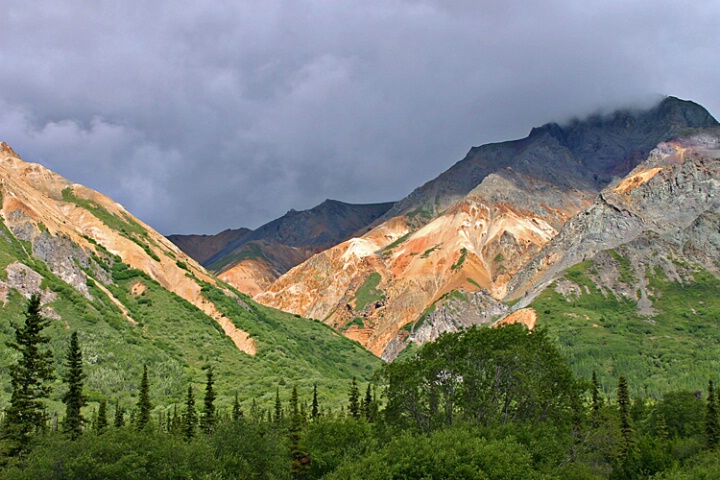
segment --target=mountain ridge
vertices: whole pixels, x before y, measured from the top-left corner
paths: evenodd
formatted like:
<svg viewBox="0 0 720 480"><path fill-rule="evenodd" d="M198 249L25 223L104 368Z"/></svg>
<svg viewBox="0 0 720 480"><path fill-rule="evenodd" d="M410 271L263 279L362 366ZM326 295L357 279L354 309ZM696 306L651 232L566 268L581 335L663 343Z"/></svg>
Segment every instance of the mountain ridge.
<svg viewBox="0 0 720 480"><path fill-rule="evenodd" d="M325 321L387 360L393 359L399 350L387 346L408 336L404 326L417 321L433 305L454 291L487 291L497 301L505 297L508 281L546 244L560 232L569 219L591 205L603 187L629 173L654 147L676 135L717 125L715 119L700 105L668 96L655 107L642 111L626 111L569 122L567 127L550 124L535 130L526 138L472 148L467 156L438 177L415 190L374 223L368 233L332 248L292 269L255 298L262 303ZM372 275L380 275L373 306L358 312L355 301Z"/></svg>

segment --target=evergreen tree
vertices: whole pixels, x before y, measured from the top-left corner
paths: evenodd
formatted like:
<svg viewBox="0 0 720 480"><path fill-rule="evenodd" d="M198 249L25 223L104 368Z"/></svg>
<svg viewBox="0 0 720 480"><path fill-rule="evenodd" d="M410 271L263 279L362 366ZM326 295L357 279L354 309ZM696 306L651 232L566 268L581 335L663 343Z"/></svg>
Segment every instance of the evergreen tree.
<svg viewBox="0 0 720 480"><path fill-rule="evenodd" d="M86 376L83 372L82 355L79 344L77 332L73 332L71 336L69 348L66 359L67 372L64 379L68 386L68 390L62 399L66 406L66 412L63 426L64 432L68 434L73 441L81 435L85 420L82 415L81 410L85 399L82 392L84 381Z"/></svg>
<svg viewBox="0 0 720 480"><path fill-rule="evenodd" d="M714 393L714 386L712 381L709 381L708 386L708 395L707 400L704 430L705 434L705 445L708 450L714 450L717 448L720 437L720 425L718 422L718 407L717 400Z"/></svg>
<svg viewBox="0 0 720 480"><path fill-rule="evenodd" d="M135 422L136 430L142 430L149 424L151 416L150 416L152 407L149 394L150 387L148 377L147 366L143 365L143 374L141 382L139 396L137 404L137 416Z"/></svg>
<svg viewBox="0 0 720 480"><path fill-rule="evenodd" d="M591 399L592 403L591 408L591 423L593 428L598 428L600 423L600 416L601 400L599 394L599 383L597 379L596 373L593 369L591 384Z"/></svg>
<svg viewBox="0 0 720 480"><path fill-rule="evenodd" d="M368 383L366 391L365 396L362 403L362 413L364 418L368 421L373 421L373 398L371 389L371 385L372 384Z"/></svg>
<svg viewBox="0 0 720 480"><path fill-rule="evenodd" d="M40 333L49 324L49 320L41 315L40 295L32 295L27 304L24 325L13 325L15 332L15 342L7 342L7 346L19 353L20 357L17 362L8 368L12 389L9 407L7 408L2 437L4 445L2 449L6 454L15 455L26 449L33 432L45 430L46 418L43 400L47 398L51 390L49 383L54 377L52 366L53 354L47 347L50 339Z"/></svg>
<svg viewBox="0 0 720 480"><path fill-rule="evenodd" d="M630 402L628 385L625 377L621 375L618 382L617 399L620 418L620 424L622 441L620 447L619 456L622 461L626 461L630 455L633 444L633 430L630 417Z"/></svg>
<svg viewBox="0 0 720 480"><path fill-rule="evenodd" d="M213 389L214 384L212 367L207 369L206 378L206 382L203 411L201 418L201 427L204 433L208 434L212 433L215 427L216 419L216 414L214 405L214 401L216 396Z"/></svg>
<svg viewBox="0 0 720 480"><path fill-rule="evenodd" d="M360 396L359 391L355 377L353 377L349 395L348 408L348 412L351 417L356 419L360 419Z"/></svg>
<svg viewBox="0 0 720 480"><path fill-rule="evenodd" d="M282 417L282 406L280 398L279 389L279 387L276 387L276 396L274 408L274 420L277 424L281 421Z"/></svg>
<svg viewBox="0 0 720 480"><path fill-rule="evenodd" d="M189 439L194 437L197 423L197 413L195 409L195 404L192 386L190 385L188 388L185 411L183 417L183 433L185 437Z"/></svg>
<svg viewBox="0 0 720 480"><path fill-rule="evenodd" d="M116 400L114 419L113 425L117 428L121 427L125 425L124 416L124 409L120 407L119 400Z"/></svg>
<svg viewBox="0 0 720 480"><path fill-rule="evenodd" d="M291 474L293 479L303 479L307 477L310 461L308 453L301 447L302 429L304 418L300 415L297 387L294 386L291 394L290 403L290 421L288 427L288 437L290 446L291 464Z"/></svg>
<svg viewBox="0 0 720 480"><path fill-rule="evenodd" d="M102 435L106 430L108 426L107 409L107 403L106 399L102 399L99 406L95 428L97 435Z"/></svg>
<svg viewBox="0 0 720 480"><path fill-rule="evenodd" d="M235 394L232 412L232 416L233 420L237 422L238 421L243 417L243 413L239 402L238 395L237 391L236 390Z"/></svg>
<svg viewBox="0 0 720 480"><path fill-rule="evenodd" d="M313 398L311 408L311 416L312 420L316 420L318 418L319 412L319 407L317 395L317 384L314 384L313 393Z"/></svg>

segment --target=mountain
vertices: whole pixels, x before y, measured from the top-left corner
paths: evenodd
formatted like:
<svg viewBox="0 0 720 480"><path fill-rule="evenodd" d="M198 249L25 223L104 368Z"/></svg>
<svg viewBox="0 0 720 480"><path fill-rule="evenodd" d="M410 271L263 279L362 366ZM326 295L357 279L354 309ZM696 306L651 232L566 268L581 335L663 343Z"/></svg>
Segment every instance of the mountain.
<svg viewBox="0 0 720 480"><path fill-rule="evenodd" d="M312 209L303 211L291 210L282 217L268 223L253 231L248 229L226 230L216 235L172 235L167 237L189 255L227 282L249 295L259 294L285 272L306 260L314 254L340 243L379 218L392 207L394 203L355 205L332 200L327 200Z"/></svg>
<svg viewBox="0 0 720 480"><path fill-rule="evenodd" d="M695 130L718 126L714 118L701 106L669 96L648 110L627 110L536 128L525 139L474 147L464 159L393 206L367 233L339 244L308 259L279 278L255 299L263 304L323 321L363 344L369 350L389 361L412 341L424 342L460 325L493 321L509 312L510 306L502 301L522 290L523 279L535 278L528 270L545 247L567 228L568 221L592 207L607 186L626 177L662 143ZM534 322L533 314L522 311L507 321Z"/></svg>
<svg viewBox="0 0 720 480"><path fill-rule="evenodd" d="M54 320L48 329L57 369L61 370L70 333L77 330L86 364L87 392L91 400L118 399L128 408L140 380L143 365L149 365L154 405L167 405L182 398L189 382L203 381L203 368L213 366L221 403L229 404L236 391L244 403L254 399L269 404L277 386L297 384L307 395L315 382L328 402L342 397L352 377L369 378L380 361L355 343L335 333L325 325L258 305L245 295L215 278L160 234L131 215L123 207L106 196L65 179L38 164L26 163L4 142L0 146L0 341L8 341L13 332L10 324L21 321L27 297L35 293L41 294L44 314ZM0 362L5 366L13 361L10 349L0 349ZM0 392L0 408L9 400L7 387ZM63 387L57 379L54 401L58 400ZM3 385L9 385L5 368L0 373Z"/></svg>

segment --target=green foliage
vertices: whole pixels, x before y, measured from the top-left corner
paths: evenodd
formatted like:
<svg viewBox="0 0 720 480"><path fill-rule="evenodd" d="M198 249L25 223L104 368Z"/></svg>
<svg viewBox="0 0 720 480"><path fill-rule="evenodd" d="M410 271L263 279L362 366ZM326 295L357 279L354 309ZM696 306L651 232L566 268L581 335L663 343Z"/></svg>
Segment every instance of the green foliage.
<svg viewBox="0 0 720 480"><path fill-rule="evenodd" d="M380 283L382 279L380 273L374 272L367 277L363 283L357 290L355 294L355 311L363 311L368 304L383 300L385 297L382 291L377 289L377 287Z"/></svg>
<svg viewBox="0 0 720 480"><path fill-rule="evenodd" d="M188 385L187 394L185 404L185 408L182 419L183 426L182 431L185 438L190 439L195 436L197 424L197 413L195 407L194 395L192 385Z"/></svg>
<svg viewBox="0 0 720 480"><path fill-rule="evenodd" d="M614 396L614 386L621 373L627 378L631 395L646 395L656 399L672 389L690 389L703 384L720 369L720 282L712 274L698 267L692 272L693 281L681 283L667 278L659 271L648 270L646 275L655 313L652 317L640 315L633 300L599 289L590 277L593 272L593 264L588 260L565 271L564 276L578 285L583 293L566 297L556 292L553 285L548 288L531 304L538 313L538 324L547 326L549 334L556 339L558 347L566 355L575 374L587 379L595 369L601 390L610 397Z"/></svg>
<svg viewBox="0 0 720 480"><path fill-rule="evenodd" d="M150 399L150 388L148 374L147 365L143 365L143 376L140 385L140 389L138 397L138 401L136 406L137 410L136 427L137 430L142 430L147 427L150 421L150 417L152 406Z"/></svg>
<svg viewBox="0 0 720 480"><path fill-rule="evenodd" d="M358 328L364 328L364 321L359 317L355 317L352 321L345 325L341 330L343 332L347 331L349 329L354 326Z"/></svg>
<svg viewBox="0 0 720 480"><path fill-rule="evenodd" d="M378 447L366 455L345 461L333 472L323 478L349 480L428 479L432 478L473 479L483 478L494 479L534 480L556 478L540 473L534 468L532 458L526 447L511 438L497 440L487 439L477 435L470 428L453 428L432 433L428 436L403 432L386 444Z"/></svg>
<svg viewBox="0 0 720 480"><path fill-rule="evenodd" d="M542 330L528 332L522 325L510 325L500 329L471 328L458 333L441 335L436 342L426 344L413 356L385 366L382 372L388 401L385 412L387 422L404 426L412 426L424 431L432 431L444 426L448 426L460 419L481 425L501 425L513 421L560 421L579 399L580 387L574 379L564 360Z"/></svg>
<svg viewBox="0 0 720 480"><path fill-rule="evenodd" d="M466 258L467 254L467 249L463 247L462 249L461 247L461 252L459 257L455 263L450 268L454 271L460 269L460 268L463 264Z"/></svg>
<svg viewBox="0 0 720 480"><path fill-rule="evenodd" d="M388 245L383 249L383 254L390 253L390 251L406 241L410 236L413 232L408 232L408 233L400 237Z"/></svg>
<svg viewBox="0 0 720 480"><path fill-rule="evenodd" d="M71 439L75 440L82 432L83 424L85 420L82 414L81 409L85 401L83 391L84 379L82 355L79 344L77 332L73 332L70 338L70 343L66 358L66 365L67 371L63 379L67 385L67 391L63 397L63 402L66 406L63 428L64 432L69 434Z"/></svg>
<svg viewBox="0 0 720 480"><path fill-rule="evenodd" d="M14 340L6 345L19 354L19 358L8 368L11 381L11 397L2 429L0 454L17 455L26 449L34 433L45 429L45 402L51 391L50 381L55 377L52 362L53 358L52 351L47 348L50 338L42 333L50 321L40 313L40 297L34 294L27 303L24 324L14 326Z"/></svg>
<svg viewBox="0 0 720 480"><path fill-rule="evenodd" d="M204 400L203 409L201 419L201 427L204 433L209 434L214 430L216 421L216 409L214 403L216 396L214 389L213 369L210 366L206 371L206 378Z"/></svg>
<svg viewBox="0 0 720 480"><path fill-rule="evenodd" d="M431 253L437 250L441 247L441 244L437 244L432 247L424 251L422 255L421 256L422 259L428 258Z"/></svg>
<svg viewBox="0 0 720 480"><path fill-rule="evenodd" d="M353 377L348 396L348 413L351 418L358 419L360 418L360 398L359 389L357 383L356 378Z"/></svg>

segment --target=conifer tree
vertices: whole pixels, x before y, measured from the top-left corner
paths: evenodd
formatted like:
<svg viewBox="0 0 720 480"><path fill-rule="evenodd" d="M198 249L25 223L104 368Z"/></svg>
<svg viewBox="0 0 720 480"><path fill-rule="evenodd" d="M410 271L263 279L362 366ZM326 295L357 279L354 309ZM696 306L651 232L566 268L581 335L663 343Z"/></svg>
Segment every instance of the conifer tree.
<svg viewBox="0 0 720 480"><path fill-rule="evenodd" d="M120 407L119 400L116 400L114 419L113 425L117 428L122 427L125 425L124 414L124 409Z"/></svg>
<svg viewBox="0 0 720 480"><path fill-rule="evenodd" d="M236 390L235 394L232 412L232 417L235 422L239 421L243 416L243 412L242 412L238 397L238 394Z"/></svg>
<svg viewBox="0 0 720 480"><path fill-rule="evenodd" d="M183 435L189 439L194 437L197 423L197 413L195 409L195 404L192 386L188 386L188 391L186 399L186 406L183 418Z"/></svg>
<svg viewBox="0 0 720 480"><path fill-rule="evenodd" d="M705 445L708 450L714 450L717 448L720 437L720 425L718 422L718 407L717 400L714 393L714 386L712 381L709 381L708 386L708 394L706 408L705 423L704 427L705 433Z"/></svg>
<svg viewBox="0 0 720 480"><path fill-rule="evenodd" d="M8 455L15 455L26 449L33 432L45 430L46 418L43 400L47 398L51 390L49 383L54 377L52 366L53 354L47 347L50 339L40 333L49 324L49 320L40 314L40 296L35 294L29 299L25 315L24 325L13 325L15 332L14 342L8 342L7 346L19 353L20 357L17 362L8 368L12 389L9 407L7 408L4 428L2 433L3 449Z"/></svg>
<svg viewBox="0 0 720 480"><path fill-rule="evenodd" d="M136 430L143 430L149 423L152 406L150 400L149 391L150 387L148 377L147 365L143 365L143 374L141 382L139 396L137 404L137 416L135 422Z"/></svg>
<svg viewBox="0 0 720 480"><path fill-rule="evenodd" d="M591 423L594 428L598 428L600 423L600 416L601 400L599 394L599 383L597 379L596 373L593 369L591 384L591 399L592 403L591 408Z"/></svg>
<svg viewBox="0 0 720 480"><path fill-rule="evenodd" d="M85 399L82 392L84 381L86 376L83 372L82 355L79 344L77 332L73 332L71 336L69 348L66 359L67 372L63 379L68 386L68 390L62 399L66 406L66 411L63 426L64 432L68 434L72 440L76 439L82 434L83 424L85 420L81 412L82 407Z"/></svg>
<svg viewBox="0 0 720 480"><path fill-rule="evenodd" d="M282 417L282 406L280 398L279 389L279 387L276 387L276 396L274 408L274 420L277 424L281 421Z"/></svg>
<svg viewBox="0 0 720 480"><path fill-rule="evenodd" d="M309 457L307 452L303 450L301 446L303 418L300 413L299 406L297 387L294 386L291 394L290 403L290 419L288 427L288 437L290 446L291 464L291 474L293 479L301 479L306 478L309 468Z"/></svg>
<svg viewBox="0 0 720 480"><path fill-rule="evenodd" d="M620 459L624 461L627 460L631 452L633 443L633 430L630 417L630 402L628 385L625 377L621 375L618 382L617 398L620 417L620 424L622 441L619 454Z"/></svg>
<svg viewBox="0 0 720 480"><path fill-rule="evenodd" d="M311 408L311 419L315 421L318 417L319 413L319 406L317 396L317 384L314 384L313 391L313 398Z"/></svg>
<svg viewBox="0 0 720 480"><path fill-rule="evenodd" d="M214 401L216 396L213 389L214 384L212 367L207 369L204 402L203 410L201 418L201 427L203 432L207 434L212 433L215 427L216 419L216 414L214 405Z"/></svg>
<svg viewBox="0 0 720 480"><path fill-rule="evenodd" d="M348 409L348 413L352 418L359 419L360 417L360 396L359 391L355 377L353 377L351 386L349 394Z"/></svg>
<svg viewBox="0 0 720 480"><path fill-rule="evenodd" d="M362 409L363 417L368 421L373 421L373 398L371 389L371 385L372 384L368 383L364 399L362 403Z"/></svg>
<svg viewBox="0 0 720 480"><path fill-rule="evenodd" d="M106 430L108 426L107 409L107 403L106 399L102 399L99 406L95 428L97 435L102 435Z"/></svg>

